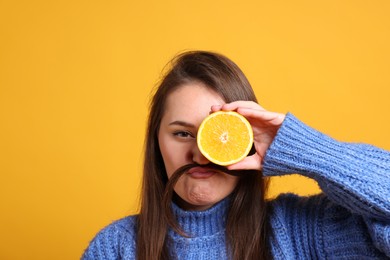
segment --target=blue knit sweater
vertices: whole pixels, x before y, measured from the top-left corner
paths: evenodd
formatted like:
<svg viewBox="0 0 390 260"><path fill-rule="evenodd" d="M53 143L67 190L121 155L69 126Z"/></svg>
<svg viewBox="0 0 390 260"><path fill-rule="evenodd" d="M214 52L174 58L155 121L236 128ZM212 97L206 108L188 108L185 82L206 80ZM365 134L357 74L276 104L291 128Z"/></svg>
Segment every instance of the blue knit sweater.
<svg viewBox="0 0 390 260"><path fill-rule="evenodd" d="M370 145L339 142L305 125L292 115L288 114L264 159L263 172L265 176L279 176L292 173L299 173L317 181L324 194L308 197L301 197L291 194L282 195L271 202L270 222L272 231L269 238L270 252L275 259L390 259L390 153ZM173 210L178 222L186 233L191 234L191 238L182 237L172 231L168 234L171 238L170 251L180 259L228 259L225 242L225 222L228 202L228 197L206 211L185 211L173 204ZM135 216L129 216L111 224L98 233L84 253L82 259L135 259L136 237Z"/></svg>

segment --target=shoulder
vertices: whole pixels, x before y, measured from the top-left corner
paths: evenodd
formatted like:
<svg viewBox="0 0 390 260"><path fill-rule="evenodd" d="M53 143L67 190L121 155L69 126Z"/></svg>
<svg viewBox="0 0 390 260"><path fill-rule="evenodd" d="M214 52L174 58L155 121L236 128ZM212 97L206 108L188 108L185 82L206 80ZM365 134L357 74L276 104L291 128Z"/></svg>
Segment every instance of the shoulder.
<svg viewBox="0 0 390 260"><path fill-rule="evenodd" d="M111 240L125 239L129 239L134 240L134 239L136 235L136 216L129 216L115 221L110 224L101 230L97 235L97 237L102 236L100 237L105 237Z"/></svg>
<svg viewBox="0 0 390 260"><path fill-rule="evenodd" d="M308 221L321 221L327 224L333 224L347 220L354 219L360 219L363 221L365 217L354 212L350 209L338 204L331 198L324 193L310 196L301 196L289 193L279 195L276 199L268 201L268 207L271 222L276 221L287 221L293 218L299 218ZM349 198L345 196L343 199L347 200Z"/></svg>
<svg viewBox="0 0 390 260"><path fill-rule="evenodd" d="M124 218L117 220L108 225L98 232L97 234L90 243L88 247L85 251L83 255L82 259L116 259L120 258L129 259L135 259L136 229L136 220L137 216L129 216Z"/></svg>
<svg viewBox="0 0 390 260"><path fill-rule="evenodd" d="M296 195L291 193L278 195L278 197L268 202L269 218L272 233L277 230L281 230L290 237L298 235L296 232L304 232L308 233L308 229L322 217L334 207L336 206L328 200L324 194L320 194L306 197ZM277 236L281 234L280 231L273 235Z"/></svg>

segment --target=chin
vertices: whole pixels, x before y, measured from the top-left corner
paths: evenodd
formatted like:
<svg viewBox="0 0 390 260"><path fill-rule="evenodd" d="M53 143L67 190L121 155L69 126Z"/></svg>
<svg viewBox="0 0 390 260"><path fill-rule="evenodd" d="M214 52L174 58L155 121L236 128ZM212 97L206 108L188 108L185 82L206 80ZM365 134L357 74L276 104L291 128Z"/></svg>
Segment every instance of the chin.
<svg viewBox="0 0 390 260"><path fill-rule="evenodd" d="M179 185L175 189L176 194L178 195L177 202L183 209L194 210L203 210L207 209L211 207L222 200L229 195L231 191L228 189L221 189L217 184L204 181L196 182L190 181L192 182L184 182L184 185Z"/></svg>
<svg viewBox="0 0 390 260"><path fill-rule="evenodd" d="M193 209L202 210L208 209L218 202L224 198L218 198L218 197L211 194L193 194L185 201L189 204L192 205Z"/></svg>

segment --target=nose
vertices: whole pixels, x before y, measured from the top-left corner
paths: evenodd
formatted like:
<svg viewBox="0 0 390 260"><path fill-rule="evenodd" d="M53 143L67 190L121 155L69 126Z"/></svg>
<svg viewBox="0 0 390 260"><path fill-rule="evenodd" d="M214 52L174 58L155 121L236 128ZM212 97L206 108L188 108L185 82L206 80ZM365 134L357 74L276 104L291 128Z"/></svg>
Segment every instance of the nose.
<svg viewBox="0 0 390 260"><path fill-rule="evenodd" d="M192 155L193 158L192 158L194 162L200 165L205 165L211 162L200 152L200 151L196 143L195 143L193 148Z"/></svg>

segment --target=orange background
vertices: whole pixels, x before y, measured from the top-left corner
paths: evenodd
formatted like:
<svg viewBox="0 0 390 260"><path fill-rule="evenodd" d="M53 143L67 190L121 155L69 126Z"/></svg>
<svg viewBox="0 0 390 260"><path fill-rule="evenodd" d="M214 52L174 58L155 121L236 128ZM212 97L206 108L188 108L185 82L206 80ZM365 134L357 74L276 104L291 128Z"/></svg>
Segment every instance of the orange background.
<svg viewBox="0 0 390 260"><path fill-rule="evenodd" d="M390 1L311 1L307 0L281 1L188 1L52 1L32 1L0 1L0 8L0 198L0 259L78 259L96 232L113 220L137 212L142 161L143 139L150 93L167 61L180 51L194 49L218 51L233 59L244 71L254 87L261 104L267 109L282 112L290 111L310 125L340 140L370 143L390 150L389 96L390 92ZM316 183L294 176L274 179L270 197L287 190L309 195L318 191Z"/></svg>

